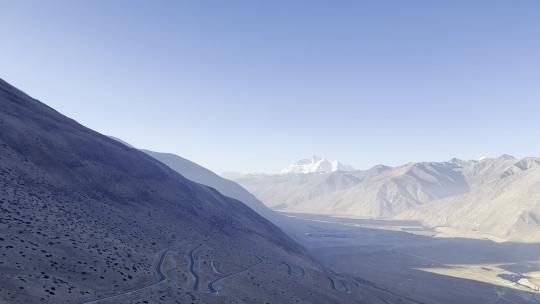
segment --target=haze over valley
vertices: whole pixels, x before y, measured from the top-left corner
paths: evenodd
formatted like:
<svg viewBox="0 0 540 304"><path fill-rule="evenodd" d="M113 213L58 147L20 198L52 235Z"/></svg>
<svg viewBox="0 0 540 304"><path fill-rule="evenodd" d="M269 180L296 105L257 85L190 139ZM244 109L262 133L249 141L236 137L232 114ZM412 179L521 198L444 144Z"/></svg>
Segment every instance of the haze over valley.
<svg viewBox="0 0 540 304"><path fill-rule="evenodd" d="M490 238L496 240L511 240L533 242L540 239L540 165L540 158L529 157L518 159L508 155L493 158L483 158L479 160L463 160L455 159L445 162L432 162L410 163L395 167L379 165L367 170L332 170L308 171L300 173L284 171L279 175L251 174L235 178L238 183L243 186L268 206L276 210L287 212L295 212L366 218L379 218L421 221L425 225L437 229L442 235L462 232L463 236ZM312 163L320 162L317 157Z"/></svg>
<svg viewBox="0 0 540 304"><path fill-rule="evenodd" d="M540 304L540 38L540 1L250 1L106 0L76 1L0 0L0 304Z"/></svg>
<svg viewBox="0 0 540 304"><path fill-rule="evenodd" d="M276 175L250 174L234 179L272 208L305 225L298 239L332 268L353 275L363 274L365 278L427 303L537 303L540 287L539 220L540 208L539 185L540 159L531 157L520 159L507 155L466 161L455 159L445 162L411 163L396 167L379 165L367 170L323 170L316 172L284 172ZM520 291L528 293L530 298L515 297ZM318 163L320 158L313 158L308 166Z"/></svg>

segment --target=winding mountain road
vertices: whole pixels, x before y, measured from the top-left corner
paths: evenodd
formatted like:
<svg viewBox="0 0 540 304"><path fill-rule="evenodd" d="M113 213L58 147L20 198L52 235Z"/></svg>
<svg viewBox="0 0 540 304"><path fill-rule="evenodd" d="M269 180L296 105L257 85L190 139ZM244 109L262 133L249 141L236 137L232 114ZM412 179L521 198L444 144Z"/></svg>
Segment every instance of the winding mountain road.
<svg viewBox="0 0 540 304"><path fill-rule="evenodd" d="M216 265L215 266L215 261L212 259L210 264L215 274L220 274L222 273L218 271Z"/></svg>
<svg viewBox="0 0 540 304"><path fill-rule="evenodd" d="M256 263L238 271L228 274L210 281L207 284L207 291L200 290L200 276L195 269L195 252L203 245L201 244L196 246L188 253L189 263L188 269L193 280L193 290L200 293L219 294L219 290L216 288L216 284L223 280L247 271L263 262L264 260L256 254L253 254L259 261ZM212 264L215 273L217 271L213 265L213 259L211 264Z"/></svg>
<svg viewBox="0 0 540 304"><path fill-rule="evenodd" d="M157 273L159 277L157 281L149 284L142 287L130 290L120 293L108 296L93 300L84 302L80 304L96 304L102 301L113 299L124 296L132 294L154 286L164 281L167 277L163 272L162 267L165 261L165 259L170 249L166 249L160 254L158 262L155 267L155 273Z"/></svg>
<svg viewBox="0 0 540 304"><path fill-rule="evenodd" d="M305 276L305 271L301 266L293 265L292 265L285 261L278 261L281 263L287 266L288 268L288 273L290 276L301 277ZM294 270L299 270L299 272L298 272Z"/></svg>
<svg viewBox="0 0 540 304"><path fill-rule="evenodd" d="M224 276L213 280L208 283L208 289L210 293L219 294L219 290L215 288L215 284L223 280L233 276L247 271L253 268L258 265L264 261L262 258L257 255L253 255L260 260L256 263L236 272L228 274Z"/></svg>
<svg viewBox="0 0 540 304"><path fill-rule="evenodd" d="M278 259L266 256L261 257L267 260L272 260L285 265L288 267L287 273L291 276L299 277L303 277L307 274L306 273L304 268L300 266L291 264L283 260L278 260ZM261 258L260 256L257 257ZM253 253L252 253L252 254L256 255ZM297 270L299 271L294 271Z"/></svg>
<svg viewBox="0 0 540 304"><path fill-rule="evenodd" d="M351 291L345 280L341 279L335 279L332 277L328 276L328 278L331 284L332 289L336 290L337 291L349 294L351 293ZM336 282L336 281L340 283L343 288L343 289L337 287Z"/></svg>
<svg viewBox="0 0 540 304"><path fill-rule="evenodd" d="M198 292L200 279L194 268L195 261L194 254L196 250L200 248L203 244L200 244L196 246L189 252L189 258L190 260L188 269L192 278L193 282L193 290Z"/></svg>

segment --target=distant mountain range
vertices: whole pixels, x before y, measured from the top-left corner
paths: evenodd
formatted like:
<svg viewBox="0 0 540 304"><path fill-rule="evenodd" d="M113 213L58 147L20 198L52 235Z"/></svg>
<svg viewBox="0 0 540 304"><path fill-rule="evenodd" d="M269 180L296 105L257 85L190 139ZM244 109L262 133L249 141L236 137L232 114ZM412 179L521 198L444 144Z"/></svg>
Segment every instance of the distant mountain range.
<svg viewBox="0 0 540 304"><path fill-rule="evenodd" d="M355 169L351 166L343 164L336 160L329 160L314 155L311 159L303 159L296 162L290 165L286 168L281 171L281 174L297 174L320 173L324 173L340 171L351 171Z"/></svg>
<svg viewBox="0 0 540 304"><path fill-rule="evenodd" d="M340 171L312 174L248 175L234 179L270 207L277 210L347 216L410 219L420 220L425 224L450 233L463 233L468 236L491 237L495 239L530 241L540 240L540 158L516 159L508 154L495 158L483 158L479 160L463 160L455 159L445 162L431 162L411 163L396 167L380 165L367 170Z"/></svg>

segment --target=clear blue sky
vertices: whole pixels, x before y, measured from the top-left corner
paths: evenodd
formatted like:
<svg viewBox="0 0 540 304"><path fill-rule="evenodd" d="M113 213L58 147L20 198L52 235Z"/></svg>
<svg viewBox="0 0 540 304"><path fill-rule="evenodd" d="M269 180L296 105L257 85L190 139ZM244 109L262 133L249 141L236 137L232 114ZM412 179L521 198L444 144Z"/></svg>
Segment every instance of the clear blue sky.
<svg viewBox="0 0 540 304"><path fill-rule="evenodd" d="M294 160L316 154L365 168L380 163L393 165L420 160L446 160L452 157L469 158L507 153L519 156L540 155L540 1L269 1L0 1L0 76L63 113L100 132L119 137L139 147L176 153L217 171L276 172Z"/></svg>

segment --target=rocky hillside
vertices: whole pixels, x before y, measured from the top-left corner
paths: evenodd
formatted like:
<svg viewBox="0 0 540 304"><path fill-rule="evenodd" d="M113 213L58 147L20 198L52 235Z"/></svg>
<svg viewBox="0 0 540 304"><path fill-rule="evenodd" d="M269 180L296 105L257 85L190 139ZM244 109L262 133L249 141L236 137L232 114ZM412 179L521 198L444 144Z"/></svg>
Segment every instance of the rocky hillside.
<svg viewBox="0 0 540 304"><path fill-rule="evenodd" d="M146 154L84 127L0 80L0 303L357 303L359 299L369 303L383 303L369 286L357 286L353 292L340 291L329 279L333 274L324 270L306 254L305 250L268 221L240 202L222 195L214 189L192 182Z"/></svg>
<svg viewBox="0 0 540 304"><path fill-rule="evenodd" d="M261 202L252 194L235 182L221 177L209 170L191 161L174 154L151 151L142 149L140 150L161 162L190 180L213 188L224 195L238 200L242 202L258 213L258 214L275 223L284 223L285 219L275 212L271 210Z"/></svg>

